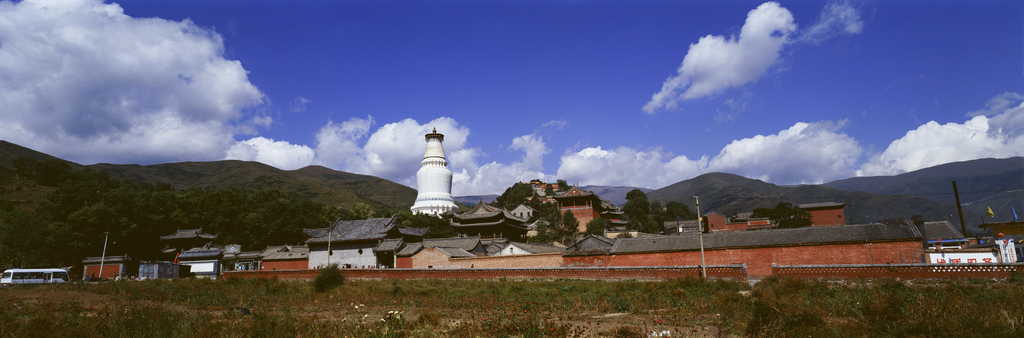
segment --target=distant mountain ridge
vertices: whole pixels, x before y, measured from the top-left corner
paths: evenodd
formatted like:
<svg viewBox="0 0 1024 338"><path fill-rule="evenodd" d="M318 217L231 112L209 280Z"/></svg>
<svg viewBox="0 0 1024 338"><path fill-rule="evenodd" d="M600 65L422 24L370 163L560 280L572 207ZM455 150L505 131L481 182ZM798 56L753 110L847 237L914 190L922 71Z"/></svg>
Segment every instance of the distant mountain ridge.
<svg viewBox="0 0 1024 338"><path fill-rule="evenodd" d="M972 228L983 222L982 215L988 206L996 212L996 218L985 218L985 222L1012 221L1011 205L1020 215L1024 215L1024 157L1006 159L985 159L945 164L895 176L850 178L819 185L780 186L727 173L710 173L654 190L641 188L651 200L676 201L695 207L693 196L700 196L702 213L714 212L728 214L773 206L782 200L796 204L827 202L845 203L848 223L866 223L888 218L908 218L914 215L922 215L928 220L950 220L959 228L956 206L953 202L951 181L957 180L966 224ZM410 208L418 194L415 189L377 177L332 170L321 166L311 166L296 170L284 171L259 162L229 161L187 162L147 165L96 164L85 166L65 161L73 168L107 172L115 178L154 183L164 183L179 189L199 188L212 189L235 187L246 189L278 189L291 195L334 206L347 207L357 202L393 208ZM14 178L13 160L23 156L45 161L58 158L4 141L0 141L0 174ZM625 203L625 194L636 187L612 186L582 186L618 206ZM39 199L47 190L40 188L36 195L20 189L24 182L8 179L10 199ZM458 202L468 204L493 201L498 195L456 196Z"/></svg>
<svg viewBox="0 0 1024 338"><path fill-rule="evenodd" d="M377 177L332 170L321 166L310 166L296 170L284 171L262 163L231 160L206 162L186 162L146 165L97 164L85 166L65 160L74 169L87 168L94 171L107 172L114 178L143 182L168 184L177 189L218 189L232 187L255 190L264 189L277 189L292 196L309 199L323 204L346 208L357 202L365 203L374 207L409 208L414 203L417 193L415 189ZM45 161L57 158L7 142L0 142L0 168L13 173L13 160L23 156Z"/></svg>
<svg viewBox="0 0 1024 338"><path fill-rule="evenodd" d="M939 202L956 204L951 182L956 180L961 202L966 209L978 214L984 214L989 206L995 211L996 217L985 222L1003 222L1013 220L1011 210L1021 210L1024 205L1024 157L1013 157L1004 159L995 159L991 158L949 163L893 176L861 177L848 178L827 183L822 186L849 191L862 191L882 195L895 195L918 196Z"/></svg>

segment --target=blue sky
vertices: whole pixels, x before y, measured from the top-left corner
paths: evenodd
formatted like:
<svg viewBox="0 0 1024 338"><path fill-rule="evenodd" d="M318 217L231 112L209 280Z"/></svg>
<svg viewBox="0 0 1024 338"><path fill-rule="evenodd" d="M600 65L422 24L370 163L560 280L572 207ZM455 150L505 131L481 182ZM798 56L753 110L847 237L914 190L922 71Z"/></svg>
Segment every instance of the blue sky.
<svg viewBox="0 0 1024 338"><path fill-rule="evenodd" d="M853 176L891 175L953 161L1024 156L1024 9L1018 1L422 1L65 1L0 2L0 138L79 163L147 164L234 159L257 161L288 170L314 165L386 178L413 187L425 144L422 135L435 127L444 135L456 195L499 193L519 179L565 179L571 183L658 188L708 172L729 172L778 184L821 183Z"/></svg>

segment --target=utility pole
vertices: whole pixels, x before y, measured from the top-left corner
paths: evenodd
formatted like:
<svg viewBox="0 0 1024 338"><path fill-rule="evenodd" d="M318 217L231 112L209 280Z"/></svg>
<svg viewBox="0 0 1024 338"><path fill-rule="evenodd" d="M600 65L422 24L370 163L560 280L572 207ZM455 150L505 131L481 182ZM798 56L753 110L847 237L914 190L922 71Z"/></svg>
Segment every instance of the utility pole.
<svg viewBox="0 0 1024 338"><path fill-rule="evenodd" d="M696 202L696 206L698 217L698 226L699 232L698 234L700 243L701 257L702 278L706 278L706 264L705 259L703 242L702 235L704 231L703 226L703 218L700 212L699 201L698 196L694 196Z"/></svg>
<svg viewBox="0 0 1024 338"><path fill-rule="evenodd" d="M957 206L960 223L962 230L962 234L966 239L967 235L962 210L957 188L956 181L952 181L956 204ZM985 220L982 218L983 222Z"/></svg>
<svg viewBox="0 0 1024 338"><path fill-rule="evenodd" d="M333 227L335 223L331 222L329 226L327 232L328 239L327 256L327 266L330 266L331 254L331 241L333 237Z"/></svg>
<svg viewBox="0 0 1024 338"><path fill-rule="evenodd" d="M105 254L107 247L107 243L109 235L109 232L104 232L105 236L103 252L101 258L101 262L99 271L99 275L98 277L102 278L103 274L103 268L105 261Z"/></svg>

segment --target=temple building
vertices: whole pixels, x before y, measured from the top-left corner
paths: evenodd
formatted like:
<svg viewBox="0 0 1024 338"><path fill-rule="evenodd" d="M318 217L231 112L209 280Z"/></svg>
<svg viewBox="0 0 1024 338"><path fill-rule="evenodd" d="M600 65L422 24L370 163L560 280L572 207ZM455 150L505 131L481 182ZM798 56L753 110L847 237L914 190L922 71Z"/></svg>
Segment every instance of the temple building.
<svg viewBox="0 0 1024 338"><path fill-rule="evenodd" d="M496 207L481 201L476 206L466 213L456 214L452 220L452 226L456 233L465 236L478 236L485 239L496 238L506 238L514 240L523 240L528 230L528 224L529 217L516 215L503 208Z"/></svg>
<svg viewBox="0 0 1024 338"><path fill-rule="evenodd" d="M447 212L455 213L458 208L451 194L453 173L447 168L447 162L442 144L444 136L438 133L435 128L432 133L426 134L425 138L427 143L424 157L421 163L422 167L417 173L417 184L418 196L411 209L413 213L438 215Z"/></svg>

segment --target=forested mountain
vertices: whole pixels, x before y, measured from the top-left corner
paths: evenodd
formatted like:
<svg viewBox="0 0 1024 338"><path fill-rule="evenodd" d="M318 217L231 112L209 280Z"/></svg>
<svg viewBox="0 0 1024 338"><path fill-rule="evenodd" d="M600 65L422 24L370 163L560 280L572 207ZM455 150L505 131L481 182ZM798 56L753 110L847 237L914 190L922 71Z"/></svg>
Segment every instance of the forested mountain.
<svg viewBox="0 0 1024 338"><path fill-rule="evenodd" d="M348 208L355 203L363 203L375 208L407 209L412 206L417 194L415 189L377 177L332 170L321 166L311 166L296 170L285 171L261 163L240 161L186 162L151 165L133 165L99 164L84 166L67 161L4 141L0 141L0 175L8 177L6 187L13 189L18 187L9 182L16 170L14 162L18 157L26 157L42 162L49 160L59 160L65 162L71 170L85 168L99 172L106 172L113 178L156 184L166 184L175 189L190 189L194 188L210 190L233 187L248 190L277 189L293 197L309 199L316 202L337 207ZM23 190L31 187L22 186Z"/></svg>

